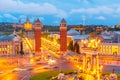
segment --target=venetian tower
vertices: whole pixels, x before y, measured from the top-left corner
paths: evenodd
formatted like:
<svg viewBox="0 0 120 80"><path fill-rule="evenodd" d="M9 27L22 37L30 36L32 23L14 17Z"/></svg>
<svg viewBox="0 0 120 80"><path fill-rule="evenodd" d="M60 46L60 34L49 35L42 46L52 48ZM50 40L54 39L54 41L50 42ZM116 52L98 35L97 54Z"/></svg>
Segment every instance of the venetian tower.
<svg viewBox="0 0 120 80"><path fill-rule="evenodd" d="M60 24L60 50L61 54L62 54L66 53L67 49L67 24L65 20L63 18Z"/></svg>
<svg viewBox="0 0 120 80"><path fill-rule="evenodd" d="M43 25L38 18L34 23L35 31L35 53L40 53L41 51L41 33Z"/></svg>

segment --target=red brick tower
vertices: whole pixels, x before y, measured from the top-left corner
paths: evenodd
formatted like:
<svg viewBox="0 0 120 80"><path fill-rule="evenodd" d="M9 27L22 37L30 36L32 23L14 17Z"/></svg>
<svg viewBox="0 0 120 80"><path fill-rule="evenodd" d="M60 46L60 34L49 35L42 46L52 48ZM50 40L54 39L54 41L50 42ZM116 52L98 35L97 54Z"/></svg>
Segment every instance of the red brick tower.
<svg viewBox="0 0 120 80"><path fill-rule="evenodd" d="M41 51L41 33L43 25L40 21L41 20L37 19L34 24L35 28L35 53L40 53Z"/></svg>
<svg viewBox="0 0 120 80"><path fill-rule="evenodd" d="M67 49L67 24L65 20L63 18L60 24L60 52L63 53L61 54L66 53Z"/></svg>

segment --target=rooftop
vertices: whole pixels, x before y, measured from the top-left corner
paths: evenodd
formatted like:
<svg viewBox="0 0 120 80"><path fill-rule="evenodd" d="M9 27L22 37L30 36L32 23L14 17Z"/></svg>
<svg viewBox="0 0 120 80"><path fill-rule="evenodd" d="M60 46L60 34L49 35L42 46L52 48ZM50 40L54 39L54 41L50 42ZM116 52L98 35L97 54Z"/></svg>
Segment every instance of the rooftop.
<svg viewBox="0 0 120 80"><path fill-rule="evenodd" d="M65 19L63 18L61 21L61 23L66 23Z"/></svg>
<svg viewBox="0 0 120 80"><path fill-rule="evenodd" d="M14 36L7 36L4 35L0 36L0 42L5 41L9 41L14 40L12 39L16 37Z"/></svg>
<svg viewBox="0 0 120 80"><path fill-rule="evenodd" d="M73 38L75 40L87 39L89 36L90 35L74 35Z"/></svg>

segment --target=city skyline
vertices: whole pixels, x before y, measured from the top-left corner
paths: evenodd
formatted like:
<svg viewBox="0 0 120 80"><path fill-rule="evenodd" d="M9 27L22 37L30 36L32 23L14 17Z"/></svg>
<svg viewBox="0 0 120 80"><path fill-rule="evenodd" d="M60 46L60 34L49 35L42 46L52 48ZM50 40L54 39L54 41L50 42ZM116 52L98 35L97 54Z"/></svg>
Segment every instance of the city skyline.
<svg viewBox="0 0 120 80"><path fill-rule="evenodd" d="M29 17L31 22L35 21L34 20L34 19L39 18L42 22L43 24L48 25L59 25L60 22L62 18L65 18L67 22L67 24L73 25L76 24L76 25L80 24L84 24L89 25L89 24L102 25L107 25L111 26L118 24L120 24L120 13L119 15L120 9L120 1L118 0L111 1L109 0L69 0L69 2L64 0L56 1L58 0L30 0L32 1L26 0L4 0L6 1L1 0L0 3L0 22L18 22L18 21L20 18L22 22L25 22L27 16L28 17Z"/></svg>

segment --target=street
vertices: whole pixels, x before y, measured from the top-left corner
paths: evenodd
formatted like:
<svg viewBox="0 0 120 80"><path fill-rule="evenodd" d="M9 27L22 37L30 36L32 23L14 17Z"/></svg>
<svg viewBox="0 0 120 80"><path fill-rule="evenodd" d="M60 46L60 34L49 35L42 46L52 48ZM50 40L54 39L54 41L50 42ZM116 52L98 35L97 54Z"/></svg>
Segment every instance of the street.
<svg viewBox="0 0 120 80"><path fill-rule="evenodd" d="M63 57L62 58L58 58L54 57L51 53L52 58L56 60L56 63L52 65L49 66L51 67L43 67L49 64L45 63L41 64L43 63L36 64L29 66L25 65L27 66L23 66L19 67L22 69L20 70L13 70L16 68L12 68L11 71L0 74L0 80L29 80L30 77L38 73L45 72L45 71L58 70L78 70L78 67L75 65L79 65L79 62L78 64L74 62L68 60ZM103 71L111 72L114 67L115 71L116 72L120 73L120 69L119 66L104 66ZM51 66L54 66L52 69Z"/></svg>
<svg viewBox="0 0 120 80"><path fill-rule="evenodd" d="M29 80L29 78L35 74L47 71L56 70L69 70L78 68L75 66L74 65L72 62L70 62L64 58L60 58L54 57L51 53L50 57L51 55L53 60L54 59L56 61L55 64L51 65L50 66L50 67L45 67L48 66L48 63L38 63L37 65L37 63L33 65L29 66L31 65L27 66L29 65L23 66L21 66L16 70L17 67L18 65L15 64L14 66L16 66L16 67L14 67L9 70L8 69L9 72L6 71L4 74L4 71L1 75L0 73L0 79L3 80ZM52 65L53 67L52 69L51 67Z"/></svg>

